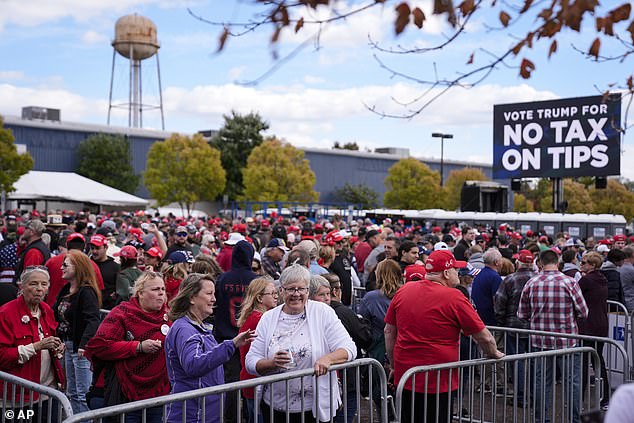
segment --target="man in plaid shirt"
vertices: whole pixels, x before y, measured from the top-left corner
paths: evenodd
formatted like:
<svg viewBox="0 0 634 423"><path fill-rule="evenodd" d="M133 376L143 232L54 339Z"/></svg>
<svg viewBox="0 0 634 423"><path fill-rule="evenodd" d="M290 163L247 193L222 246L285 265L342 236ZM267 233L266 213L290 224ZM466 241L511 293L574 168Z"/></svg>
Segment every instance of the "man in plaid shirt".
<svg viewBox="0 0 634 423"><path fill-rule="evenodd" d="M518 318L530 321L530 329L578 335L577 319L585 319L588 315L588 309L578 284L574 279L565 275L558 270L558 254L551 250L544 250L540 255L542 270L539 274L528 281L523 289L517 314ZM536 361L535 404L536 422L549 421L549 411L552 399L552 386L555 385L553 360L547 359ZM571 359L567 359L563 364L567 368L562 368L562 358L557 358L557 366L561 368L565 378L562 382L567 390L572 390L572 405L573 421L579 421L581 358L577 354ZM550 350L574 347L577 342L573 339L531 335L531 345L538 350ZM567 393L563 398L568 398L571 393ZM541 391L544 384L546 393ZM545 376L545 384L541 381Z"/></svg>

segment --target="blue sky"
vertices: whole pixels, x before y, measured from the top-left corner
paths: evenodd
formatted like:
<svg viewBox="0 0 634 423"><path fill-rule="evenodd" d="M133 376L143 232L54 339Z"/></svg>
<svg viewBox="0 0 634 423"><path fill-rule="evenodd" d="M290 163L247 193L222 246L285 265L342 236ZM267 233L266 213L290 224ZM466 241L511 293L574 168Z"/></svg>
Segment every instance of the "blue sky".
<svg viewBox="0 0 634 423"><path fill-rule="evenodd" d="M455 88L411 120L381 118L367 110L366 104L388 113L401 114L408 111L394 101L407 102L418 96L426 88L401 78L393 77L378 65L374 55L396 70L426 80L451 76L470 69L465 63L474 50L476 63L488 60L488 52L496 53L517 42L512 35L519 35L531 19L523 19L513 25L511 33L495 30L499 9L478 15L467 27L467 36L440 51L422 55L382 55L368 45L369 37L387 48L397 45L432 46L451 31L442 18L431 16L431 1L413 1L422 7L428 18L422 31L411 26L397 39L393 32L394 2L324 28L318 45L312 43L255 87L235 83L256 79L274 65L269 40L273 31L269 26L243 37L230 39L222 53L214 55L221 29L198 21L187 12L187 8L212 21L243 20L264 9L253 9L251 1L207 0L0 0L0 114L19 115L22 106L35 105L62 109L63 121L106 123L115 20L124 14L137 13L152 19L158 28L166 130L192 133L202 129L217 129L222 123L222 116L233 109L243 113L258 112L272 125L269 132L297 146L329 148L334 141L356 142L364 148L405 147L416 157L440 157L440 145L431 132L453 133L455 139L445 142L445 158L491 163L493 104L595 95L612 83L623 83L631 67L631 60L597 64L581 56L571 45L587 50L593 38L589 21L579 34L566 31L558 37L559 52L547 61L548 41L525 53L538 66L531 79L520 79L517 68L501 67L474 89ZM278 50L282 56L317 31L308 25L297 35L285 30ZM144 94L149 102L158 95L155 60L144 61ZM127 97L127 62L118 55L115 72L115 99ZM631 138L627 132L623 141L622 175L634 180ZM146 112L143 119L147 127L160 128L158 113ZM128 117L120 114L113 117L114 124L126 125ZM354 6L353 2L340 1L337 6L344 11ZM616 43L604 41L602 53L616 47ZM513 66L520 64L518 59L508 62ZM326 11L310 12L322 16Z"/></svg>

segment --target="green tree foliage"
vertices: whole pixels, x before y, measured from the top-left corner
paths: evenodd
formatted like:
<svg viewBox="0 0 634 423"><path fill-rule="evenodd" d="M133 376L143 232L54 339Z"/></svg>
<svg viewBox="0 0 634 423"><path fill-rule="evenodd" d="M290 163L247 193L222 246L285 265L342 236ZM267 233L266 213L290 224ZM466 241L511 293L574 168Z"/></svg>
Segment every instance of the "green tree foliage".
<svg viewBox="0 0 634 423"><path fill-rule="evenodd" d="M165 141L154 143L148 153L146 170L144 174L145 184L153 198L157 200L159 207L173 202L177 203L189 213L195 201L213 200L225 189L225 171L222 166L219 151L213 148L198 134L190 137L174 134Z"/></svg>
<svg viewBox="0 0 634 423"><path fill-rule="evenodd" d="M21 176L29 172L33 167L34 162L29 153L18 154L17 149L14 143L15 139L11 130L3 128L3 120L0 116L0 191L11 192L15 190L13 184L18 181Z"/></svg>
<svg viewBox="0 0 634 423"><path fill-rule="evenodd" d="M564 197L568 204L567 213L593 213L594 205L589 192L583 184L570 179L564 179Z"/></svg>
<svg viewBox="0 0 634 423"><path fill-rule="evenodd" d="M519 193L514 193L514 212L535 212L533 202L528 200L523 194Z"/></svg>
<svg viewBox="0 0 634 423"><path fill-rule="evenodd" d="M379 204L379 193L375 191L368 186L363 184L357 185L346 183L343 187L336 189L334 192L335 197L340 201L359 205L364 209L376 208Z"/></svg>
<svg viewBox="0 0 634 423"><path fill-rule="evenodd" d="M319 194L313 190L316 179L308 161L304 157L304 152L288 144L274 138L270 138L253 150L247 161L247 165L243 172L244 180L244 192L243 199L250 201L283 201L312 202L318 200Z"/></svg>
<svg viewBox="0 0 634 423"><path fill-rule="evenodd" d="M452 171L448 177L443 188L444 208L448 210L457 210L460 206L461 191L465 181L473 180L476 181L487 181L490 179L479 169L471 168L467 167L467 168Z"/></svg>
<svg viewBox="0 0 634 423"><path fill-rule="evenodd" d="M594 203L594 213L621 214L629 221L634 217L634 193L628 190L626 186L614 179L608 179L607 189L598 189L592 188L590 191L590 196Z"/></svg>
<svg viewBox="0 0 634 423"><path fill-rule="evenodd" d="M125 137L118 135L97 134L89 137L78 145L77 152L79 164L75 172L81 175L109 186L130 193L134 193L140 183L140 176L135 174L131 162L131 155L129 142Z"/></svg>
<svg viewBox="0 0 634 423"><path fill-rule="evenodd" d="M388 189L384 196L384 205L391 208L410 209L426 209L440 207L442 202L440 196L441 191L440 186L440 174L431 170L427 165L414 158L399 159L388 171L388 175L385 180L385 184Z"/></svg>
<svg viewBox="0 0 634 423"><path fill-rule="evenodd" d="M222 164L227 176L227 181L224 193L228 195L229 199L237 199L242 193L244 189L242 170L246 166L247 160L253 149L263 143L263 137L261 133L269 128L269 124L262 119L258 113L250 113L246 115L242 115L232 110L231 116L223 116L225 121L224 125L212 139L210 145L220 151Z"/></svg>

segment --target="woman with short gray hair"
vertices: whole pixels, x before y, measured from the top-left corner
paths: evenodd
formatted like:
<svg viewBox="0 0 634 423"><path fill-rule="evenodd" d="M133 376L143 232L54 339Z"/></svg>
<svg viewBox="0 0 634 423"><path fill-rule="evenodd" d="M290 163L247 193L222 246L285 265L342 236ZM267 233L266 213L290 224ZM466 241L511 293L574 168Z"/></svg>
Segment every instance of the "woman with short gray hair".
<svg viewBox="0 0 634 423"><path fill-rule="evenodd" d="M329 281L322 276L316 275L311 275L310 281L309 292L309 299L314 301L323 302L330 305L331 297L331 290Z"/></svg>
<svg viewBox="0 0 634 423"><path fill-rule="evenodd" d="M328 378L327 374L331 365L353 360L357 353L355 345L332 308L326 304L308 300L310 277L308 269L299 265L291 265L284 270L279 278L285 303L264 314L257 326L257 335L246 357L245 363L248 373L255 375L262 375L296 369L304 369L313 368L316 376L320 377L317 389L313 385L314 379L306 380L294 379L265 386L261 404L263 417L265 422L286 420L286 410L290 411L290 420L298 419L328 421L335 416L341 401L336 377ZM314 393L318 388L318 396Z"/></svg>

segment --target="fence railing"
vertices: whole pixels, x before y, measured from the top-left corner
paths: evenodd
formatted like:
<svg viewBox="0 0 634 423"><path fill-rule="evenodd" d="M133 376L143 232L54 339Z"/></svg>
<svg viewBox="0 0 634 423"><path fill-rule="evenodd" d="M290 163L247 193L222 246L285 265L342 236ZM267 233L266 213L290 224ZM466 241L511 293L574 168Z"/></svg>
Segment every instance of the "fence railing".
<svg viewBox="0 0 634 423"><path fill-rule="evenodd" d="M41 385L5 372L0 372L0 384L2 391L2 399L0 403L1 414L0 423L26 422L33 423L44 423L61 422L64 418L69 417L73 414L70 402L64 393L51 387Z"/></svg>
<svg viewBox="0 0 634 423"><path fill-rule="evenodd" d="M590 378L590 373L584 372L580 362L586 359L598 366L599 359L596 351L588 347L582 347L512 355L508 355L501 359L480 359L411 368L404 373L397 386L396 395L397 420L404 423L417 422L430 423L457 420L488 422L535 422L549 421L578 422L582 411L599 410L599 377ZM504 384L503 389L485 388L485 381L490 374L494 381L501 365ZM591 388L591 381L596 379L595 388Z"/></svg>
<svg viewBox="0 0 634 423"><path fill-rule="evenodd" d="M345 421L351 421L350 417L354 415L363 416L363 422L388 422L387 379L382 365L374 359L359 359L351 362L331 366L328 375L316 378L312 368L266 376L253 379L205 388L107 407L70 416L64 423L75 423L90 420L98 422L107 417L117 417L117 421L125 421L125 416L133 412L140 412L141 421L147 420L148 410L162 407L164 419L172 406L177 406L183 410L182 420L186 422L186 414L196 410L201 421L207 421L206 417L207 413L214 413L214 417L219 416L219 421L224 421L226 415L236 416L237 421L241 421L243 413L239 405L234 411L226 409L225 395L237 395L247 388L255 388L255 399L256 404L261 400L268 405L270 421L286 421L299 403L299 410L311 411L315 406L320 404L319 389L313 389L323 383L332 383L339 375L342 406L339 412ZM330 396L325 412L330 416L328 420L333 421L338 407L336 396L334 391ZM363 378L367 378L368 397L375 400L362 401L360 385L367 382ZM214 398L219 404L219 410L207 409L208 398ZM290 403L291 393L300 393L298 402ZM280 415L274 412L275 405L280 403L280 397L283 397ZM254 417L256 422L261 422L263 417L256 413ZM375 377L379 378L379 384L372 384ZM380 392L376 395L374 391L377 385ZM305 415L300 420L304 421ZM349 385L355 383L354 387Z"/></svg>

